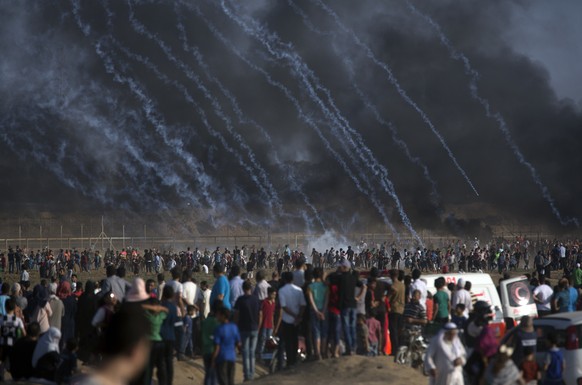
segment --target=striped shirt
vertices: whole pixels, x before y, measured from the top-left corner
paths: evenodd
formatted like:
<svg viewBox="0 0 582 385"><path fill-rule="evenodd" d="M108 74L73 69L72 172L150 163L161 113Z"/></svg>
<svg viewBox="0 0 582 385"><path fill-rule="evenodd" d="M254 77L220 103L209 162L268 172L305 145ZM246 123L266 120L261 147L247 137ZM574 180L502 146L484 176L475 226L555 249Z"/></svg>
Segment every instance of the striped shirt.
<svg viewBox="0 0 582 385"><path fill-rule="evenodd" d="M425 310L423 306L418 302L411 301L405 305L404 309L403 318L422 319L427 319L427 315ZM422 325L413 324L409 324L405 322L405 328L410 329L419 329Z"/></svg>
<svg viewBox="0 0 582 385"><path fill-rule="evenodd" d="M0 346L14 346L14 343L18 337L19 329L20 331L24 330L24 326L23 321L19 318L13 314L11 315L7 315L0 317Z"/></svg>

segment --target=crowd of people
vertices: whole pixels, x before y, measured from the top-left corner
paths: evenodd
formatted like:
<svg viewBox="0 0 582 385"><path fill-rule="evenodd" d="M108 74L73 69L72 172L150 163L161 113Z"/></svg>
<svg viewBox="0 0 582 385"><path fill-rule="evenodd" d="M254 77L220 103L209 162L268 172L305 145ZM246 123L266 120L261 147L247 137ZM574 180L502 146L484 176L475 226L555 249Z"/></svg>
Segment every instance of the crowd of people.
<svg viewBox="0 0 582 385"><path fill-rule="evenodd" d="M552 345L545 367L536 368L531 319L525 317L513 338L501 347L488 326L489 305L470 295L471 284L460 279L457 285L446 285L444 278L434 281L435 293L429 293L422 275L425 271L465 270L464 255L489 255L486 269L504 266L500 271L507 274L511 269L503 258L519 254L527 269L531 244L518 238L515 242L492 243L480 249L477 240L469 253L460 241L441 250L398 251L385 244L371 249L364 244L344 250L312 251L310 264L301 252L285 247L273 254L254 247L222 251L218 247L213 253L188 250L176 254L146 250L143 255L132 249L101 254L63 250L55 255L51 250L29 254L17 248L0 256L4 268L8 259L8 279L2 283L0 297L0 376L9 371L13 379L39 378L60 383L103 383L116 376L126 382L150 385L154 375L160 385L171 385L174 377L174 361L202 357L205 370L204 384L233 384L237 350L242 354L244 381L254 380L256 358L261 359L267 349L277 346L277 370L289 370L304 360L332 359L344 355L397 355L400 347L407 344L411 333L433 334L424 363L425 372L435 384L463 384L485 379L488 384L523 383L560 376L564 361L555 345L555 335L548 338ZM533 260L531 283L539 314L575 310L579 307L578 292L582 284L581 254L577 243L548 243ZM79 282L77 272L100 268L103 263L107 277L99 282ZM78 361L98 369L93 376L76 377ZM562 277L553 289L548 284L548 276L556 269L563 269ZM41 280L31 288L30 273L37 269ZM145 270L134 269L133 258L143 258ZM206 280L197 283L193 273L209 274ZM158 274L156 280L139 278L140 273ZM439 268L424 268L435 256ZM126 278L126 267L134 276L132 284ZM366 268L366 277L358 275L358 268ZM120 368L130 361L133 369Z"/></svg>

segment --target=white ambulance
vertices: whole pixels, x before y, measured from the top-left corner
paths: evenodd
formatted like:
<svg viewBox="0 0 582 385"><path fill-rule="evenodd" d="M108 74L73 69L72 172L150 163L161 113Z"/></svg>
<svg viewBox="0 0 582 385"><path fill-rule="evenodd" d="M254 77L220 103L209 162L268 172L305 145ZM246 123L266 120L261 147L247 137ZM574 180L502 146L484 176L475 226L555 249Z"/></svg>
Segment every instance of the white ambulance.
<svg viewBox="0 0 582 385"><path fill-rule="evenodd" d="M447 284L452 283L456 285L459 279L471 282L471 293L475 301L482 300L490 304L493 312L493 318L490 324L496 332L496 337L501 338L505 333L507 324L510 328L518 324L519 320L526 315L533 317L537 317L537 310L529 284L527 277L523 276L501 281L501 299L493 281L490 275L485 273L449 273L445 274L436 274L422 275L421 279L425 280L427 284L427 288L433 295L437 292L434 284L435 278L444 277Z"/></svg>

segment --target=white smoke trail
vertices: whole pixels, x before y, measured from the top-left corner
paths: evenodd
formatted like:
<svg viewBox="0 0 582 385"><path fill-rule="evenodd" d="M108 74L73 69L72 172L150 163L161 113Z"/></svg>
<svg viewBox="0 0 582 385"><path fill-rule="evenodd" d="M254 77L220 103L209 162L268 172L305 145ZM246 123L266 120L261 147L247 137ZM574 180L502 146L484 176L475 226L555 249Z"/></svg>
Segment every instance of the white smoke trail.
<svg viewBox="0 0 582 385"><path fill-rule="evenodd" d="M439 24L429 16L421 12L409 1L405 0L406 4L411 11L426 21L433 29L437 34L442 45L446 47L452 59L462 62L466 73L470 78L469 86L471 95L484 109L487 117L495 120L507 143L518 160L529 172L534 182L540 189L543 197L549 205L552 212L562 225L575 224L578 228L580 225L578 218L566 218L560 213L552 196L548 188L542 181L538 171L530 162L526 160L518 145L513 138L508 126L502 115L498 112L493 111L489 101L480 95L477 83L479 79L479 74L471 65L470 61L467 56L457 50L445 34Z"/></svg>
<svg viewBox="0 0 582 385"><path fill-rule="evenodd" d="M330 16L332 17L338 27L353 40L356 45L363 49L369 59L386 73L389 81L395 88L403 100L415 110L437 138L457 169L474 192L478 196L479 194L472 182L463 168L462 168L440 132L436 128L428 116L411 98L402 87L389 66L385 63L379 60L369 46L364 43L354 32L344 24L336 13L328 6L320 0L311 0L326 12Z"/></svg>
<svg viewBox="0 0 582 385"><path fill-rule="evenodd" d="M257 23L250 22L251 26L235 14L226 6L225 1L220 1L223 12L244 30L248 34L254 37L265 46L271 54L281 60L290 62L294 71L295 75L299 77L305 89L324 114L333 124L330 128L335 131L334 126L338 127L344 134L336 137L348 140L353 150L357 151L364 163L371 162L371 168L375 175L379 177L382 185L387 193L393 198L403 223L421 245L422 241L414 229L396 193L393 185L388 176L386 169L377 162L371 151L365 144L359 133L351 127L347 121L341 114L335 104L328 89L322 86L319 80L315 75L303 62L297 53L291 51L290 44L286 44L280 41L276 35L267 31ZM315 88L325 93L331 108L335 113L329 110L318 96L311 83L310 78L315 84ZM355 136L355 142L348 132Z"/></svg>
<svg viewBox="0 0 582 385"><path fill-rule="evenodd" d="M129 9L129 20L131 25L135 31L153 41L162 49L168 60L175 64L188 78L195 83L197 87L211 103L217 116L223 121L228 132L240 146L243 151L248 155L250 162L252 166L245 166L245 169L251 174L251 178L256 182L258 187L263 191L270 207L275 207L280 213L282 209L282 205L277 193L266 172L257 159L254 152L239 133L235 130L229 117L224 113L220 104L217 99L213 96L195 73L182 61L175 56L169 46L159 38L147 30L144 24L140 23L136 18L130 1L128 1ZM245 163L242 159L240 152L233 149L229 146L227 150L239 159L239 163ZM253 168L258 172L258 176L254 173ZM147 64L152 65L150 60Z"/></svg>
<svg viewBox="0 0 582 385"><path fill-rule="evenodd" d="M196 179L200 184L200 190L208 205L213 208L219 207L210 195L209 191L213 183L209 176L204 173L203 165L196 160L193 156L185 151L183 143L180 139L170 137L166 125L163 120L156 111L155 103L147 95L143 89L135 80L123 76L116 68L111 57L107 55L103 47L103 40L102 38L93 44L95 51L102 61L106 71L112 76L115 81L121 84L126 84L132 93L141 101L143 110L148 120L156 130L163 140L165 145L173 149L174 153L180 156L186 163ZM167 185L174 186L179 194L187 199L191 202L197 202L198 200L196 196L190 192L186 182L174 172L170 170L170 174L158 174ZM86 37L89 38L91 33L91 29L90 25L83 22L80 13L81 6L79 0L72 0L74 18L77 24Z"/></svg>
<svg viewBox="0 0 582 385"><path fill-rule="evenodd" d="M233 52L235 55L252 69L262 75L270 85L280 90L291 102L298 112L298 116L305 124L313 129L320 138L329 153L333 155L336 160L348 175L358 190L368 197L381 216L384 222L395 236L399 237L398 233L389 220L387 215L382 205L378 200L373 192L365 189L345 161L332 146L312 118L305 114L298 100L294 97L289 89L279 82L275 81L267 71L253 63L243 54L227 39L222 34L202 13L198 7L194 4L182 2L184 6L193 11L202 19L214 36Z"/></svg>
<svg viewBox="0 0 582 385"><path fill-rule="evenodd" d="M235 96L223 85L221 81L212 74L201 53L196 47L190 47L188 43L186 32L184 26L180 21L181 15L177 7L175 11L178 21L177 27L180 33L180 39L185 52L191 53L209 81L217 86L225 97L230 101L232 108L240 124L254 126L266 140L270 148L274 147L271 137L266 129L255 121L245 116L241 109ZM305 204L311 211L322 229L326 232L326 227L318 211L303 190L301 185L296 176L295 171L292 167L284 165L279 158L277 151L272 151L271 155L276 164L282 172L290 186L292 191L295 191L302 199ZM309 228L313 226L306 222Z"/></svg>
<svg viewBox="0 0 582 385"><path fill-rule="evenodd" d="M393 124L384 120L377 109L359 87L355 81L355 72L352 62L348 56L340 53L336 43L332 41L332 46L337 54L342 60L350 76L350 83L366 107L371 110L375 118L382 126L386 127L390 130L393 142L401 149L410 161L420 167L426 180L431 184L431 201L437 206L439 198L436 182L431 176L427 166L421 161L419 157L412 156L407 144L402 140ZM304 24L313 32L321 36L335 37L334 33L330 32L325 32L317 28L311 21L308 15L292 0L287 1L296 14L300 16Z"/></svg>

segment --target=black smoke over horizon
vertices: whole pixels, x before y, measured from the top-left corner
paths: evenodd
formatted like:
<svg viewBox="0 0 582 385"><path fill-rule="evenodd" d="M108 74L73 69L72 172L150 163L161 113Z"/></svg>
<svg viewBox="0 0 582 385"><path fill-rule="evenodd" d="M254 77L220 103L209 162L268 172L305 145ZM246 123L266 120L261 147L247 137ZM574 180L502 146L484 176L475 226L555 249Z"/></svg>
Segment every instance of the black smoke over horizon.
<svg viewBox="0 0 582 385"><path fill-rule="evenodd" d="M82 1L0 2L0 128L4 150L1 157L3 210L31 203L57 210L87 209L171 213L191 210L213 227L231 223L242 226L301 227L308 231L341 230L378 224L409 233L418 228L457 228L498 212L519 222L561 225L547 200L552 199L563 220L582 217L581 180L575 173L582 165L579 145L582 134L582 113L573 101L559 99L550 85L548 72L539 64L514 51L502 34L520 1L410 2L340 1L203 1L185 2L141 1ZM443 46L437 31L422 14L434 20L458 52L463 53L476 73L477 100L471 92L471 72ZM525 161L537 172L538 184L499 128L497 117L502 117ZM452 222L451 207L467 207L457 225ZM489 102L493 117L487 117L480 99ZM490 207L494 212L483 213L470 207Z"/></svg>

